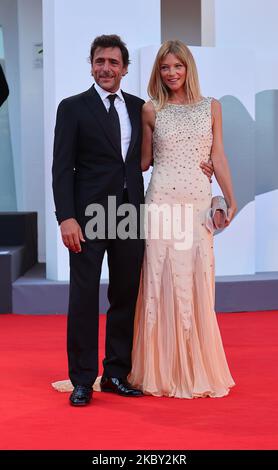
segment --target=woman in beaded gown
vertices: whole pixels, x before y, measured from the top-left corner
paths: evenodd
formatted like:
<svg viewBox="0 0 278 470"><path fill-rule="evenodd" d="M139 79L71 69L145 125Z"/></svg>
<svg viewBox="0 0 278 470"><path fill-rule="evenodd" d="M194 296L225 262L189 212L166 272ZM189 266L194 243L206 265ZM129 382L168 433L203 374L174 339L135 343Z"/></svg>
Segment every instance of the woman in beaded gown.
<svg viewBox="0 0 278 470"><path fill-rule="evenodd" d="M152 220L147 212L148 225L141 283L136 309L132 369L128 380L146 394L182 398L207 397L221 397L227 395L234 382L228 367L214 309L214 293L215 287L214 268L213 235L206 226L206 216L211 204L211 187L209 179L201 172L200 163L212 159L216 178L222 190L228 205L227 226L237 211L228 164L223 150L221 112L221 105L216 99L202 97L199 90L198 76L194 60L188 48L179 41L168 41L161 46L154 64L148 90L152 99L143 106L143 116L142 171L147 170L153 161L153 170L145 201L147 206L155 204L158 209L167 203L168 209L164 209L163 225L171 231L171 236L163 236L160 230L158 239L151 235ZM170 226L175 217L182 225L191 246L183 248ZM177 205L183 210L186 204L190 208L188 218L184 215L171 217L167 211ZM162 227L161 218L152 224Z"/></svg>

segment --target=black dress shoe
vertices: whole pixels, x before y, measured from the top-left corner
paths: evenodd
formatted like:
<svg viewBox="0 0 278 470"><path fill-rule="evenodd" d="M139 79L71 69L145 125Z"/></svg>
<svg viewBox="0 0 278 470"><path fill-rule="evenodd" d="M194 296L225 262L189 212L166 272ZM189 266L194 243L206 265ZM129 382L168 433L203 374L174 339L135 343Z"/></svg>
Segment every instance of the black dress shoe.
<svg viewBox="0 0 278 470"><path fill-rule="evenodd" d="M76 385L69 399L70 400L70 404L74 406L84 406L89 404L92 398L92 387L88 386L80 385Z"/></svg>
<svg viewBox="0 0 278 470"><path fill-rule="evenodd" d="M143 396L143 392L140 390L136 389L124 379L118 378L110 378L102 376L100 384L101 390L103 392L107 392L119 394L119 395L129 397L138 397Z"/></svg>

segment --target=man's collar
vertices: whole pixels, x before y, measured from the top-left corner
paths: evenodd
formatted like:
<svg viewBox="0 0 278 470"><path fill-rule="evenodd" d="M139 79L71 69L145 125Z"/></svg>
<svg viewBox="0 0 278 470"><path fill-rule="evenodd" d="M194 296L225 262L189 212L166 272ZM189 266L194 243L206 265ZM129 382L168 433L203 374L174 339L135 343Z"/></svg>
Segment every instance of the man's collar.
<svg viewBox="0 0 278 470"><path fill-rule="evenodd" d="M102 100L102 101L106 98L112 93L102 88L96 83L94 85L95 90L97 91L100 96ZM115 92L111 94L116 94L123 102L124 100L120 87L116 92Z"/></svg>

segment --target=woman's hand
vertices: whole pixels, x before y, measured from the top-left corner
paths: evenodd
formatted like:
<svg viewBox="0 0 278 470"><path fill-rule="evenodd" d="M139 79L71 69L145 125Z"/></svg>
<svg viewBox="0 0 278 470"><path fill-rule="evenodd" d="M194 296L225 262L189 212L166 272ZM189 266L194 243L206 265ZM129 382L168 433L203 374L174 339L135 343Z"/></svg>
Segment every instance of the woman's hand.
<svg viewBox="0 0 278 470"><path fill-rule="evenodd" d="M227 216L225 223L225 226L228 226L231 222L235 215L237 211L237 207L235 202L233 202L230 206L229 204Z"/></svg>
<svg viewBox="0 0 278 470"><path fill-rule="evenodd" d="M214 170L212 161L211 159L207 162L202 161L200 164L200 167L205 175L207 176L210 182L212 182L212 180L211 180Z"/></svg>

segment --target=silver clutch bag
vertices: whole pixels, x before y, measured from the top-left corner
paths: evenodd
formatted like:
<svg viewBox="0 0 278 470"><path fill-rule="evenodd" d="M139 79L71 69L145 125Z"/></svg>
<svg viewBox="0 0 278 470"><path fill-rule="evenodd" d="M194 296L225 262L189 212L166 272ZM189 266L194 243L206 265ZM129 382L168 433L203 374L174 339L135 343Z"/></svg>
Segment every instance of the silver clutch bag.
<svg viewBox="0 0 278 470"><path fill-rule="evenodd" d="M208 230L212 233L216 230L217 230L225 228L225 222L227 217L228 209L227 204L223 196L214 196L212 199L211 203L211 207L208 211L206 217L206 226ZM221 211L220 212L220 222L219 220L217 224L214 217L217 210Z"/></svg>

